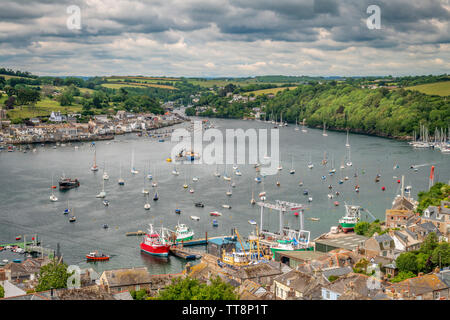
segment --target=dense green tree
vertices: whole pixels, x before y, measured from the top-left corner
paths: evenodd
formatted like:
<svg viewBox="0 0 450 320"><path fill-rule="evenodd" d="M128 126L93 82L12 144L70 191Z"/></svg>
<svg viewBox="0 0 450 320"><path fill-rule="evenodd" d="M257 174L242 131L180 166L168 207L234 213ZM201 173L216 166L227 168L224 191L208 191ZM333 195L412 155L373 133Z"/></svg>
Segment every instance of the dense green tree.
<svg viewBox="0 0 450 320"><path fill-rule="evenodd" d="M4 289L2 285L0 285L0 298L4 298L4 293L5 293Z"/></svg>
<svg viewBox="0 0 450 320"><path fill-rule="evenodd" d="M354 228L355 233L359 235L365 235L368 231L370 227L370 223L365 221L361 221L357 223Z"/></svg>
<svg viewBox="0 0 450 320"><path fill-rule="evenodd" d="M448 242L443 242L438 245L433 251L431 255L431 260L433 264L434 265L440 267L445 267L450 266L450 246Z"/></svg>
<svg viewBox="0 0 450 320"><path fill-rule="evenodd" d="M17 91L17 99L16 101L18 105L23 105L31 103L34 103L40 100L40 95L39 91L29 88L19 88Z"/></svg>
<svg viewBox="0 0 450 320"><path fill-rule="evenodd" d="M57 99L61 106L67 106L72 105L73 101L74 103L74 98L70 91L71 90L64 90L57 98Z"/></svg>
<svg viewBox="0 0 450 320"><path fill-rule="evenodd" d="M130 291L130 294L134 300L144 300L148 297L148 293L146 289L141 289L137 291L133 290Z"/></svg>
<svg viewBox="0 0 450 320"><path fill-rule="evenodd" d="M38 281L38 285L36 287L36 292L48 290L52 288L56 289L61 288L67 288L67 281L70 275L67 271L67 265L63 263L59 263L55 258L54 260L45 266L41 267L40 274Z"/></svg>
<svg viewBox="0 0 450 320"><path fill-rule="evenodd" d="M413 272L409 271L400 271L395 277L390 280L390 282L395 283L400 282L402 281L416 276Z"/></svg>
<svg viewBox="0 0 450 320"><path fill-rule="evenodd" d="M161 300L237 300L238 296L235 291L234 287L224 282L218 277L211 280L211 284L208 285L190 277L184 279L180 278L174 279L170 285L159 293L156 299Z"/></svg>
<svg viewBox="0 0 450 320"><path fill-rule="evenodd" d="M196 108L194 107L190 107L185 109L185 114L188 116L195 116L196 114Z"/></svg>
<svg viewBox="0 0 450 320"><path fill-rule="evenodd" d="M416 254L412 252L403 252L396 260L396 265L400 272L401 271L408 271L417 274L418 269L417 262Z"/></svg>

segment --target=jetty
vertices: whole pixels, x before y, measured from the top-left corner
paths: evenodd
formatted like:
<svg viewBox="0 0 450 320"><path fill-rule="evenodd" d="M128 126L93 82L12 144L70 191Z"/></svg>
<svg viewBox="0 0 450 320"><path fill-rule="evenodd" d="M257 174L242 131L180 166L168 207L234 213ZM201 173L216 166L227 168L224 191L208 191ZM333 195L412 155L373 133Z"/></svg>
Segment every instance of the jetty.
<svg viewBox="0 0 450 320"><path fill-rule="evenodd" d="M139 231L132 232L128 232L127 231L126 236L137 236L144 235L147 233L141 230L137 230Z"/></svg>
<svg viewBox="0 0 450 320"><path fill-rule="evenodd" d="M182 247L176 246L172 246L170 249L170 253L173 254L173 255L186 260L192 260L199 259L203 256L201 254L188 249L183 249Z"/></svg>
<svg viewBox="0 0 450 320"><path fill-rule="evenodd" d="M179 242L185 247L187 246L206 245L207 245L209 240L219 239L231 241L237 241L237 236L235 235L223 236L219 236L208 238L207 233L206 233L204 238L200 238L189 240Z"/></svg>

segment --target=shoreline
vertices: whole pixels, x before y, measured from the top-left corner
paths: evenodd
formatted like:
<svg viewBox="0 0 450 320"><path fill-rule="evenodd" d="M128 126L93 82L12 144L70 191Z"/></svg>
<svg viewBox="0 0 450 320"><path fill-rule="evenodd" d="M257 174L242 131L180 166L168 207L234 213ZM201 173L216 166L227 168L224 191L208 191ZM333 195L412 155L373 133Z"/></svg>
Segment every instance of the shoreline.
<svg viewBox="0 0 450 320"><path fill-rule="evenodd" d="M413 139L413 137L408 135L404 136L394 136L386 134L374 132L368 132L361 129L349 129L349 133L365 135L375 137L385 138L387 139L401 141L409 141ZM234 120L251 121L258 121L257 119L247 118L228 118L218 117L198 116L198 115L194 116L199 118L218 119ZM328 131L345 132L348 130L345 128L341 128L327 127L326 130ZM317 129L323 129L323 126L306 126L306 128ZM292 126L293 123L288 122L289 126ZM259 122L264 122L264 120L259 120Z"/></svg>
<svg viewBox="0 0 450 320"><path fill-rule="evenodd" d="M38 140L26 141L6 141L0 142L0 145L6 146L9 145L23 145L48 144L57 143L80 142L90 142L97 141L114 140L116 135L121 135L129 133L137 133L147 131L156 130L161 128L170 127L184 122L189 120L182 119L184 120L174 120L173 122L163 125L156 126L145 130L141 129L135 130L128 132L117 132L110 134L93 134L88 136L82 135L76 137L56 138L46 138Z"/></svg>

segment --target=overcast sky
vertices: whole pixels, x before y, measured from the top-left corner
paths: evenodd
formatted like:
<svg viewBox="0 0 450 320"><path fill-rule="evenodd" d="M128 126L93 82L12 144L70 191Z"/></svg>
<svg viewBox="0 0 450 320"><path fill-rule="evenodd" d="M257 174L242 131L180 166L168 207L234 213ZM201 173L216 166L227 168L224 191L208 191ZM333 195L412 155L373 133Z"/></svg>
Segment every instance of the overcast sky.
<svg viewBox="0 0 450 320"><path fill-rule="evenodd" d="M275 74L324 76L389 75L406 75L450 73L450 0L190 0L12 0L0 0L0 66L29 71L39 75L155 75L178 76L249 76ZM366 12L369 5L378 5L381 10L381 29L370 30L365 23L370 14ZM81 30L69 29L66 24L70 16L66 8L75 4L81 9Z"/></svg>

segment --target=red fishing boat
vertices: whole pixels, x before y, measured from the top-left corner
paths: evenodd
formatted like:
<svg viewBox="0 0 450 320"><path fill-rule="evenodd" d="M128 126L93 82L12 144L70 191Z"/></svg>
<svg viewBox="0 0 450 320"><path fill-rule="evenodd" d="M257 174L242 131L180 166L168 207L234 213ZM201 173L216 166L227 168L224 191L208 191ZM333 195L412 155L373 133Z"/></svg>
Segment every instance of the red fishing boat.
<svg viewBox="0 0 450 320"><path fill-rule="evenodd" d="M165 239L163 235L163 229L160 234L154 230L152 224L149 224L150 228L149 227L148 232L145 236L142 243L140 245L141 251L148 254L157 256L166 257L168 256L170 247L170 242Z"/></svg>
<svg viewBox="0 0 450 320"><path fill-rule="evenodd" d="M90 261L105 261L109 260L110 256L103 254L101 254L96 251L92 252L90 252L90 253L86 255L87 260Z"/></svg>

